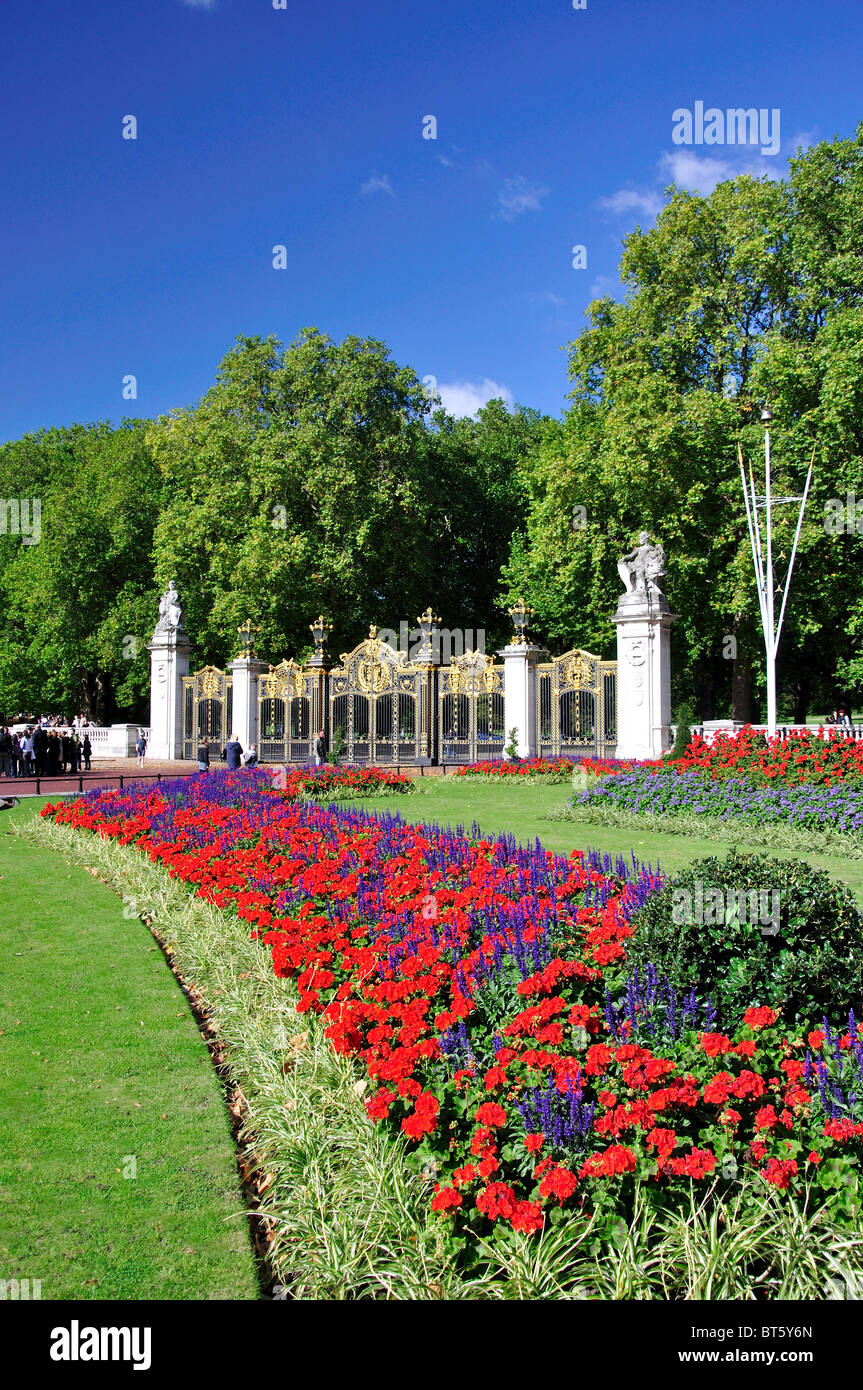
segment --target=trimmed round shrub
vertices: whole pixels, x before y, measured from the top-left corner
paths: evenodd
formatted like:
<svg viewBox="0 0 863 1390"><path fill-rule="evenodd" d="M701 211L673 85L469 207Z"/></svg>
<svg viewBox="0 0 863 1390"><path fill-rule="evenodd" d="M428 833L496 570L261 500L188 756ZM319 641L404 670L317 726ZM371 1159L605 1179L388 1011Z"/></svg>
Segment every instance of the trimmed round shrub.
<svg viewBox="0 0 863 1390"><path fill-rule="evenodd" d="M651 896L630 920L636 936L628 943L628 963L642 967L652 964L680 994L694 988L699 999L712 998L718 1014L718 1026L730 1031L741 1022L744 1011L755 1004L780 1007L787 1023L818 1022L823 1018L844 1025L852 1006L860 1018L863 989L863 918L849 889L804 861L733 852L723 859L713 856L695 862Z"/></svg>

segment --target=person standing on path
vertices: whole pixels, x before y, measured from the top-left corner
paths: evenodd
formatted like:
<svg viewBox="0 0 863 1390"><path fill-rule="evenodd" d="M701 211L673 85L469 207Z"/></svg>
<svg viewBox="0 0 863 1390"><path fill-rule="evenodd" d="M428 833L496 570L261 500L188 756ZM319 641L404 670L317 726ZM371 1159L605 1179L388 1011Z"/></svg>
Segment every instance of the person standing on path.
<svg viewBox="0 0 863 1390"><path fill-rule="evenodd" d="M40 722L33 732L33 747L35 766L36 776L45 775L47 768L47 762L48 732Z"/></svg>
<svg viewBox="0 0 863 1390"><path fill-rule="evenodd" d="M226 760L228 770L238 770L241 766L243 751L236 734L234 734L231 741L226 744Z"/></svg>
<svg viewBox="0 0 863 1390"><path fill-rule="evenodd" d="M89 734L85 733L81 750L84 762L84 768L87 772L91 770L91 763L92 747Z"/></svg>
<svg viewBox="0 0 863 1390"><path fill-rule="evenodd" d="M202 772L208 772L210 765L209 745L203 741L199 746L197 752L197 762L198 770Z"/></svg>
<svg viewBox="0 0 863 1390"><path fill-rule="evenodd" d="M318 733L314 741L314 758L315 766L321 766L325 759L326 755L326 746L324 730L322 728Z"/></svg>
<svg viewBox="0 0 863 1390"><path fill-rule="evenodd" d="M11 776L11 764L12 738L5 725L0 730L0 776Z"/></svg>
<svg viewBox="0 0 863 1390"><path fill-rule="evenodd" d="M139 735L135 747L138 760L138 767L144 767L144 759L146 752L146 739L143 732L139 731Z"/></svg>
<svg viewBox="0 0 863 1390"><path fill-rule="evenodd" d="M46 765L47 775L52 776L60 775L61 743L60 737L55 729L47 736L46 755Z"/></svg>
<svg viewBox="0 0 863 1390"><path fill-rule="evenodd" d="M32 775L34 767L34 746L32 732L28 729L21 740L22 767L23 769L22 775L27 776Z"/></svg>

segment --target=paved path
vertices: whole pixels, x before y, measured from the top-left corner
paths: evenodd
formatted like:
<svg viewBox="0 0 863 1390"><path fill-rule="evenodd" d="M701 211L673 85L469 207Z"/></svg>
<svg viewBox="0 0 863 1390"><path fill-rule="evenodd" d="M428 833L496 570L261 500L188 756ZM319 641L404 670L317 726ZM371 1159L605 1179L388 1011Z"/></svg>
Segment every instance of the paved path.
<svg viewBox="0 0 863 1390"><path fill-rule="evenodd" d="M143 768L139 768L136 757L108 759L93 759L91 771L50 777L32 777L20 778L0 777L0 802L7 798L37 795L57 795L77 793L100 787L120 787L134 781L156 781L160 778L190 776L197 772L197 763L190 760L161 760L146 758ZM445 768L428 766L418 768L411 765L406 765L396 769L408 775L440 776ZM214 762L214 769L223 765L218 762Z"/></svg>
<svg viewBox="0 0 863 1390"><path fill-rule="evenodd" d="M197 771L196 763L188 761L146 760L143 768L138 767L137 759L133 758L93 759L90 772L70 773L53 776L16 778L0 777L0 799L30 795L48 795L79 792L99 787L119 787L135 780L154 781L161 777L174 777L190 775Z"/></svg>

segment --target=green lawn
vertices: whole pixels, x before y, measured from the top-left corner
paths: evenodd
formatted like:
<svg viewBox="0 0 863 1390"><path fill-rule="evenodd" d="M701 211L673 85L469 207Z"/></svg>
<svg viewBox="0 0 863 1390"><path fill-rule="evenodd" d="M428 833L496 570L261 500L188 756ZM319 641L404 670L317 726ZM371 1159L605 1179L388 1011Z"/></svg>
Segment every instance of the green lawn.
<svg viewBox="0 0 863 1390"><path fill-rule="evenodd" d="M15 838L9 826L34 815L33 801L0 813L0 1097L4 1117L0 1142L0 1279L40 1279L42 1299L255 1299L259 1292L226 1110L208 1052L188 1006L149 931L138 918L124 919L121 899L100 882L56 853Z"/></svg>
<svg viewBox="0 0 863 1390"><path fill-rule="evenodd" d="M516 779L465 779L455 776L418 778L418 796L365 798L352 804L372 810L398 810L404 818L413 821L429 820L469 829L475 819L486 833L512 832L523 843L539 838L546 847L568 855L574 848L596 847L611 854L635 852L641 860L659 864L665 872L674 873L698 858L713 854L725 857L730 846L709 840L671 834L643 832L569 821L547 821L544 816L553 808L564 805L573 793L569 783L550 785ZM814 866L824 868L834 877L847 883L863 905L863 861L812 853L805 856ZM752 845L752 852L790 858L801 857L798 851ZM738 848L747 848L743 831Z"/></svg>

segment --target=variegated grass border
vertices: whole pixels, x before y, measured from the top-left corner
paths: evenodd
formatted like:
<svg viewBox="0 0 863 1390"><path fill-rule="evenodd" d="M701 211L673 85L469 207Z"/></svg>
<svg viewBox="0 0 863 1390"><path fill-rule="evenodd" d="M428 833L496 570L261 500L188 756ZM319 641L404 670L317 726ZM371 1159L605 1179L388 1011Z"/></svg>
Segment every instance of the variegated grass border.
<svg viewBox="0 0 863 1390"><path fill-rule="evenodd" d="M407 1163L404 1145L368 1120L363 1103L364 1084L354 1064L333 1054L318 1017L296 1014L294 986L274 976L268 951L251 939L248 924L190 894L187 888L135 849L38 819L18 829L87 868L124 897L129 913L147 922L200 1016L215 1059L228 1078L238 1111L241 1166L255 1195L254 1218L264 1225L268 1259L285 1296L297 1299L797 1299L858 1296L863 1289L863 1224L839 1227L824 1213L798 1208L770 1189L741 1188L735 1197L711 1201L711 1190L695 1192L688 1213L656 1210L641 1192L630 1227L620 1221L613 1243L599 1243L590 1223L560 1223L534 1239L497 1229L492 1240L478 1239L470 1275L461 1272L440 1220L430 1215L428 1182Z"/></svg>

